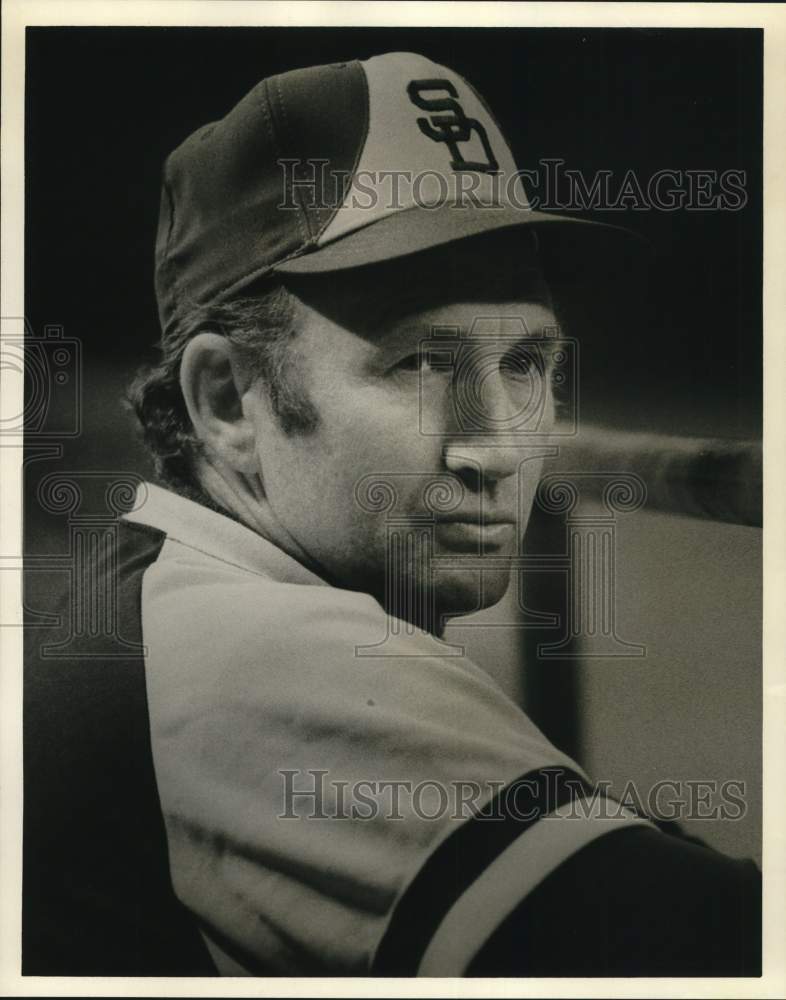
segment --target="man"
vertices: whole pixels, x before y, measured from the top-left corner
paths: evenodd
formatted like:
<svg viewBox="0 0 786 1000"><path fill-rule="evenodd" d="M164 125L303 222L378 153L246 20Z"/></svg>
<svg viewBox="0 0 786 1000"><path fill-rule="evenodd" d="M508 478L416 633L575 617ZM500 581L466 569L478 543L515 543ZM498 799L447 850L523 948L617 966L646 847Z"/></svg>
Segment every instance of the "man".
<svg viewBox="0 0 786 1000"><path fill-rule="evenodd" d="M659 831L650 821L596 795L580 768L556 749L482 670L441 638L448 619L500 600L524 532L556 413L548 336L557 324L538 249L556 226L583 227L528 210L509 146L482 101L461 76L416 54L393 53L359 62L299 70L263 81L221 120L195 132L166 162L156 257L156 284L163 333L161 362L138 379L132 395L165 486L145 485L122 525L116 556L120 635L145 647L128 665L56 673L44 661L31 667L28 683L28 787L56 786L45 802L33 793L26 819L26 972L390 975L751 975L759 968L757 870ZM73 707L64 728L80 726L90 760L55 760L37 738L43 709L61 699ZM54 888L40 874L43 855L68 877ZM82 768L105 773L100 801L93 780L73 785Z"/></svg>

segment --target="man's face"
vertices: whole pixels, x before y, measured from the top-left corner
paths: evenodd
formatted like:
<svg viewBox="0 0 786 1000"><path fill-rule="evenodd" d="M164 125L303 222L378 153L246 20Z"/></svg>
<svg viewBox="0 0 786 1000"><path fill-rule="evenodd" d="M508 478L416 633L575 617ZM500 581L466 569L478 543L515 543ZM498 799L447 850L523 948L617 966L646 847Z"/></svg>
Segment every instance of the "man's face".
<svg viewBox="0 0 786 1000"><path fill-rule="evenodd" d="M375 272L360 284L348 277L297 290L296 333L288 356L300 391L305 392L317 414L317 427L308 433L286 433L272 417L266 387L255 386L245 406L257 426L257 454L267 500L289 548L335 585L373 594L390 613L439 632L439 619L497 603L508 587L511 557L518 554L542 466L542 450L555 418L546 346L536 338L556 320L531 283L500 268L479 275L477 259L467 280L465 250L452 256L441 281L426 282L410 264ZM422 611L433 600L433 612Z"/></svg>

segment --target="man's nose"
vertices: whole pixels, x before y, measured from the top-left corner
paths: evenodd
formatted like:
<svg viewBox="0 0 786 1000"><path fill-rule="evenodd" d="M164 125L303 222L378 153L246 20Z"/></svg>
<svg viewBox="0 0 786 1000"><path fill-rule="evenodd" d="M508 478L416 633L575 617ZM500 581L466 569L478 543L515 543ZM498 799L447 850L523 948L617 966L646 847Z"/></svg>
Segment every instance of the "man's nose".
<svg viewBox="0 0 786 1000"><path fill-rule="evenodd" d="M482 380L473 385L459 385L454 388L455 421L451 439L444 449L445 461L448 470L463 477L479 475L488 480L499 480L515 474L524 456L522 452L528 443L521 400L517 399L508 379L502 373L485 371Z"/></svg>
<svg viewBox="0 0 786 1000"><path fill-rule="evenodd" d="M445 448L445 464L448 470L464 480L470 480L474 483L483 480L496 483L515 474L524 457L521 446L514 447L497 443L491 438L480 440L463 439L450 442Z"/></svg>

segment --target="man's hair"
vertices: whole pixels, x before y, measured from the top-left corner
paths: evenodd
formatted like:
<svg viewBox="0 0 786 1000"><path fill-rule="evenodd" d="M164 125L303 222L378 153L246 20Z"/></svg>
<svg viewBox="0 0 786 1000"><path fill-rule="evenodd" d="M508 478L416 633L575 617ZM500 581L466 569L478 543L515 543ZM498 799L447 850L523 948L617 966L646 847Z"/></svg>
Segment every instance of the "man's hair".
<svg viewBox="0 0 786 1000"><path fill-rule="evenodd" d="M272 409L286 433L309 433L317 425L317 415L291 365L289 346L296 332L294 323L295 299L291 292L280 283L257 294L220 303L192 307L173 332L162 338L159 348L161 357L159 361L140 370L128 388L127 396L143 429L144 439L152 454L157 475L164 483L183 495L203 501L204 497L196 472L196 461L202 446L191 422L180 386L180 366L186 346L197 333L208 330L221 334L229 341L248 376L248 385L262 379L270 395Z"/></svg>

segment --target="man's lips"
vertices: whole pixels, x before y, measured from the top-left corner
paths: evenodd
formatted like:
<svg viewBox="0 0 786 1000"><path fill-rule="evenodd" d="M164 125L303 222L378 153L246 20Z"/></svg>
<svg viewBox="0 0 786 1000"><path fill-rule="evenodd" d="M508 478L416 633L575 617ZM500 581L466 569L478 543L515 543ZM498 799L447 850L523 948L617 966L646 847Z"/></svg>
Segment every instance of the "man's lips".
<svg viewBox="0 0 786 1000"><path fill-rule="evenodd" d="M516 519L511 515L500 513L468 513L451 512L450 514L436 515L435 520L438 525L447 524L465 524L477 527L486 527L498 525L515 525Z"/></svg>
<svg viewBox="0 0 786 1000"><path fill-rule="evenodd" d="M477 552L480 547L487 549L499 548L510 544L514 536L515 520L509 517L500 515L493 515L471 518L466 515L458 516L436 518L436 536L443 547Z"/></svg>

